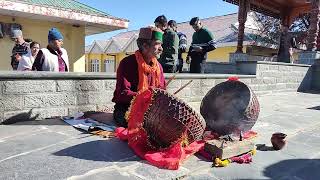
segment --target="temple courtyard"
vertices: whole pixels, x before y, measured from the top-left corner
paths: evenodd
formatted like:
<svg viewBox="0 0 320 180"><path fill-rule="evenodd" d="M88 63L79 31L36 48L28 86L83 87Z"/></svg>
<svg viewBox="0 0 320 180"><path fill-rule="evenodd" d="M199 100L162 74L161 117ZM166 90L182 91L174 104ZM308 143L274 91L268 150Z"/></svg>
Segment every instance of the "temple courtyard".
<svg viewBox="0 0 320 180"><path fill-rule="evenodd" d="M265 143L265 148L259 148L251 164L231 164L227 167L221 168L212 168L212 162L207 161L198 155L193 156L183 163L179 170L174 171L170 170L159 169L138 158L128 147L126 143L115 138L107 139L83 133L57 119L48 119L37 121L20 122L12 125L0 125L0 179L20 179L29 180L43 179L47 180L52 179L118 179L194 179L272 179L297 180L318 179L320 175L320 95L315 93L305 93L289 92L287 93L277 93L259 96L261 108L259 119L253 128L259 135L255 143L260 147ZM282 132L287 134L288 144L281 151L272 151L270 138L274 132ZM199 109L200 103L190 103L194 108Z"/></svg>

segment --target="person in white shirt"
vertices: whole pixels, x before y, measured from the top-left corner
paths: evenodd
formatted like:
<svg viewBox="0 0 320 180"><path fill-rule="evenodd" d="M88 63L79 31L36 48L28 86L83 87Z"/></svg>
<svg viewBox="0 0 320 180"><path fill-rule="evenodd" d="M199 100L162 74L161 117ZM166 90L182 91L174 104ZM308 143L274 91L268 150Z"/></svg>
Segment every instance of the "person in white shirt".
<svg viewBox="0 0 320 180"><path fill-rule="evenodd" d="M69 72L69 61L67 52L63 47L62 49L63 41L63 36L60 31L56 28L53 28L49 30L48 37L48 45L46 48L42 48L38 53L33 64L32 69L34 71L44 71L63 72Z"/></svg>
<svg viewBox="0 0 320 180"><path fill-rule="evenodd" d="M22 56L22 58L19 62L19 64L17 70L20 71L31 71L32 69L33 64L36 57L38 53L40 48L40 44L39 43L34 41L30 45L30 51L32 52L28 52L28 54Z"/></svg>

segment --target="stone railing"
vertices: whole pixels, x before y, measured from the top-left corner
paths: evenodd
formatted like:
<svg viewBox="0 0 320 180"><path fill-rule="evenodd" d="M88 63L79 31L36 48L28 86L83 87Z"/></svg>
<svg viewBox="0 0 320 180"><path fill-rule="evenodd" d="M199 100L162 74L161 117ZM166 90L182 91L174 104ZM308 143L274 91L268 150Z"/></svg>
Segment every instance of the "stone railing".
<svg viewBox="0 0 320 180"><path fill-rule="evenodd" d="M292 90L297 91L306 91L311 90L312 78L312 70L311 65L299 64L281 63L275 62L253 61L237 61L237 69L239 74L247 74L256 75L256 77L253 81L257 83L252 85L252 89L258 91L261 93L265 92L267 93L271 91L273 92L282 91L288 91Z"/></svg>
<svg viewBox="0 0 320 180"><path fill-rule="evenodd" d="M81 111L94 111L103 109L114 105L111 101L116 82L114 74L100 73L61 73L39 72L0 72L0 121L9 121L33 119L42 119L54 116L61 116L72 115L76 112ZM231 75L199 74L178 74L175 79L169 85L167 89L172 93L176 91L182 86L193 79L193 82L177 94L178 97L188 102L201 101L202 97L213 87L217 84L226 80ZM256 77L251 75L241 75L241 79L248 79ZM169 78L173 75L168 73L165 77Z"/></svg>
<svg viewBox="0 0 320 180"><path fill-rule="evenodd" d="M230 53L229 56L230 56L229 60L230 58L230 63L236 63L238 61L265 61L270 62L274 60L273 57L269 56L264 56L252 55L244 53Z"/></svg>
<svg viewBox="0 0 320 180"><path fill-rule="evenodd" d="M218 62L208 62L207 60L205 67L205 73L209 73L226 74L236 74L237 70L235 65L234 63Z"/></svg>
<svg viewBox="0 0 320 180"><path fill-rule="evenodd" d="M35 119L42 119L54 116L61 116L72 115L76 112L81 111L97 111L114 105L111 101L116 82L114 74L100 73L63 73L41 72L0 72L0 121L9 121ZM311 80L310 65L303 65L254 61L246 62L241 61L236 63L236 73L243 75L221 74L178 74L174 80L168 85L167 90L171 93L176 91L191 80L193 80L193 82L177 94L177 97L182 99L187 102L200 102L206 93L216 85L226 80L231 76L238 76L240 80L250 86L255 93L259 95L282 91L302 91L311 89ZM173 74L166 74L166 78L170 78Z"/></svg>

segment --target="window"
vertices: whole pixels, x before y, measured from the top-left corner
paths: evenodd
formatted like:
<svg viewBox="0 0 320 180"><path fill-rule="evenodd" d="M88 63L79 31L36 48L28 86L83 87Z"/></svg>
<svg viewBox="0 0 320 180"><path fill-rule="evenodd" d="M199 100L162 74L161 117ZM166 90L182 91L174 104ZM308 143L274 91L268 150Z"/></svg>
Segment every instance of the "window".
<svg viewBox="0 0 320 180"><path fill-rule="evenodd" d="M91 60L91 72L99 72L99 60Z"/></svg>
<svg viewBox="0 0 320 180"><path fill-rule="evenodd" d="M107 59L105 60L104 61L105 72L114 72L114 60Z"/></svg>

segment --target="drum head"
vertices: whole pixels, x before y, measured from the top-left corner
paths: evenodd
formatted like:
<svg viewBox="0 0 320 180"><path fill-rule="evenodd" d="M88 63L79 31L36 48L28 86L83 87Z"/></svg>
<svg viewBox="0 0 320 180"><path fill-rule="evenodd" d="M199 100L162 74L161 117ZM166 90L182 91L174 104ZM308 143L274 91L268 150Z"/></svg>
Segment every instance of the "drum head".
<svg viewBox="0 0 320 180"><path fill-rule="evenodd" d="M227 81L217 85L209 91L203 99L201 105L200 110L201 114L205 120L208 128L213 131L221 135L234 134L238 134L242 131L243 132L251 129L255 123L257 119L257 113L259 114L259 105L253 92L243 83L239 81ZM251 107L254 99L258 106L258 110L251 115Z"/></svg>

